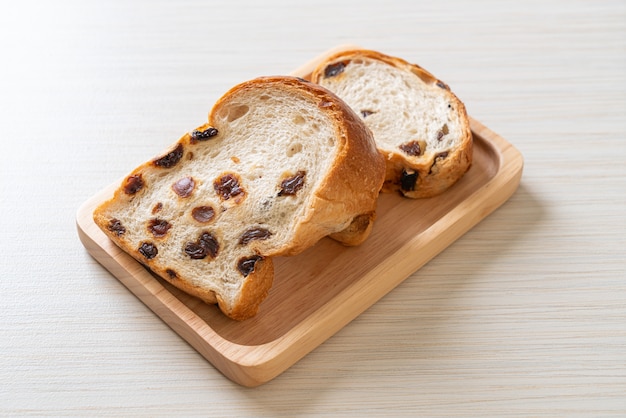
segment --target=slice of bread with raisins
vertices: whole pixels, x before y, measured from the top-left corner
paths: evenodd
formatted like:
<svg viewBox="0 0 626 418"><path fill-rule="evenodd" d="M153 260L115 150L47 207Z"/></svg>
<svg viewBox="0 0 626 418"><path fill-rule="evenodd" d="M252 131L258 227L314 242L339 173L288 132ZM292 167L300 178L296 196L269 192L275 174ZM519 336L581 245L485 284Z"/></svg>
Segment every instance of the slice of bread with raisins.
<svg viewBox="0 0 626 418"><path fill-rule="evenodd" d="M216 102L210 114L208 123L185 135L162 155L141 165L125 177L111 199L94 210L94 221L117 245L151 270L178 288L209 303L217 303L224 314L237 321L254 316L273 283L273 257L297 254L328 235L348 245L360 244L369 234L375 214L377 197L384 181L385 161L377 149L372 134L355 113L338 97L320 86L297 77L259 77L235 86Z"/></svg>
<svg viewBox="0 0 626 418"><path fill-rule="evenodd" d="M472 136L464 104L452 93L447 85L419 66L375 51L358 49L336 53L323 60L313 72L311 80L331 90L344 100L358 113L373 132L379 150L386 156L387 171L383 192L400 191L404 196L412 198L423 198L435 196L448 189L461 178L470 167L472 159Z"/></svg>

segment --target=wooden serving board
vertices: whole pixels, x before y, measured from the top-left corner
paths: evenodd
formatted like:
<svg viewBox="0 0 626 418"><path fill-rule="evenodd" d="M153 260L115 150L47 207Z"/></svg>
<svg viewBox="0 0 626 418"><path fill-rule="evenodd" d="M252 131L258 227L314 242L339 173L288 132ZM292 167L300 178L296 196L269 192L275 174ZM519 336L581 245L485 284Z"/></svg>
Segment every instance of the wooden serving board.
<svg viewBox="0 0 626 418"><path fill-rule="evenodd" d="M227 377L244 386L257 386L276 377L343 327L506 201L519 186L524 161L520 153L510 144L476 120L471 119L471 127L474 137L474 156L472 166L460 182L438 197L420 200L410 200L394 194L382 194L378 200L377 219L371 235L360 247L347 248L330 239L325 239L299 255L275 259L275 283L256 317L240 323L223 316L216 306L206 304L180 291L154 275L110 241L92 220L93 209L101 202L109 198L118 184L113 184L86 201L77 211L77 225L79 236L88 252L176 332ZM321 56L297 70L294 74L306 78Z"/></svg>

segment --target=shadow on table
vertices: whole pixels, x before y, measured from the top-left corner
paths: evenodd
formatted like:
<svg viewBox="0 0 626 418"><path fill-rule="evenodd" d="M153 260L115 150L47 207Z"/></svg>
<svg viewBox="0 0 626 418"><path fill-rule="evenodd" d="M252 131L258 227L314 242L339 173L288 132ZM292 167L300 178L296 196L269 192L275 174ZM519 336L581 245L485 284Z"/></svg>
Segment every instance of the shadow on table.
<svg viewBox="0 0 626 418"><path fill-rule="evenodd" d="M450 353L439 355L438 350L444 343L457 341L468 336L455 334L464 331L452 322L461 314L471 316L475 306L462 302L467 297L480 297L476 292L482 292L489 283L482 280L485 270L491 269L515 249L519 241L540 226L546 214L541 202L522 182L509 201L444 251L344 329L331 338L332 343L323 344L275 379L254 389L240 388L254 407L266 413L304 413L329 391L339 390L352 393L346 385L362 379L373 379L377 382L364 382L364 387L375 387L378 382L389 383L390 375L398 375L397 367L404 363L410 368L412 364L432 363L429 373L438 365L449 371L441 363L450 360ZM285 399L291 399L290 410L276 411L276 405L285 405ZM410 375L420 375L420 370L410 370ZM410 393L416 393L415 388L405 388ZM495 278L493 272L488 277Z"/></svg>

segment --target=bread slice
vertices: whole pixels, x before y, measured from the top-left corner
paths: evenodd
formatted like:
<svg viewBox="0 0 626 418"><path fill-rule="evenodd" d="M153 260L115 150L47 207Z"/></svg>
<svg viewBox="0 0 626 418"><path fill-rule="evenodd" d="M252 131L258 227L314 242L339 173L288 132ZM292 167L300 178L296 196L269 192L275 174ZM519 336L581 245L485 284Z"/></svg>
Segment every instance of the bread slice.
<svg viewBox="0 0 626 418"><path fill-rule="evenodd" d="M94 218L97 225L121 248L171 284L209 303L218 303L221 310L230 318L241 320L254 316L274 281L272 257L296 254L311 246L324 236L331 235L348 245L360 244L370 232L378 195L384 179L384 159L377 150L372 135L359 118L344 102L322 87L295 77L263 77L237 85L216 102L209 116L209 122L184 135L163 154L141 165L124 178L112 198L95 209Z"/></svg>
<svg viewBox="0 0 626 418"><path fill-rule="evenodd" d="M452 93L447 85L422 68L401 59L370 50L349 50L334 54L321 62L313 72L311 80L331 90L348 103L364 120L366 124L373 132L379 150L386 156L387 170L383 192L400 191L404 196L412 198L423 198L435 196L446 190L459 180L470 167L472 159L472 136L464 104Z"/></svg>

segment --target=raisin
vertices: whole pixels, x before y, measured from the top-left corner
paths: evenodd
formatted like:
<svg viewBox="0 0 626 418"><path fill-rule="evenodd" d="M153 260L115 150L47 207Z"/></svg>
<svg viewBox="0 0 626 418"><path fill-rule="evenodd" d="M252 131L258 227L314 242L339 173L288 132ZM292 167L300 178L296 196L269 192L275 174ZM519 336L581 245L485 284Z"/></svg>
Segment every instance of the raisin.
<svg viewBox="0 0 626 418"><path fill-rule="evenodd" d="M237 267L243 276L246 277L253 272L258 261L264 258L260 256L257 255L249 257L243 257L239 259Z"/></svg>
<svg viewBox="0 0 626 418"><path fill-rule="evenodd" d="M447 124L444 124L441 129L437 133L437 140L440 141L442 140L443 136L447 135L449 133L449 129Z"/></svg>
<svg viewBox="0 0 626 418"><path fill-rule="evenodd" d="M153 164L156 166L166 168L170 168L176 165L181 159L183 155L184 150L183 145L179 143L177 147L173 150L167 154L162 157L153 160Z"/></svg>
<svg viewBox="0 0 626 418"><path fill-rule="evenodd" d="M260 204L260 209L263 211L268 211L273 205L272 197L270 197L262 200Z"/></svg>
<svg viewBox="0 0 626 418"><path fill-rule="evenodd" d="M216 238L211 234L205 231L201 236L199 240L200 245L205 248L207 252L210 256L214 258L217 256L219 249L219 244Z"/></svg>
<svg viewBox="0 0 626 418"><path fill-rule="evenodd" d="M361 110L360 112L363 118L365 118L376 112L369 110L363 109L365 110Z"/></svg>
<svg viewBox="0 0 626 418"><path fill-rule="evenodd" d="M218 130L216 128L210 127L206 129L201 131L199 130L195 130L191 133L192 143L194 143L197 141L205 141L217 135L218 134Z"/></svg>
<svg viewBox="0 0 626 418"><path fill-rule="evenodd" d="M158 252L158 251L157 247L153 244L149 242L142 242L138 250L146 259L151 259L157 256Z"/></svg>
<svg viewBox="0 0 626 418"><path fill-rule="evenodd" d="M160 212L163 206L164 205L160 202L159 202L153 207L152 212L152 214L156 214L156 213Z"/></svg>
<svg viewBox="0 0 626 418"><path fill-rule="evenodd" d="M184 177L175 182L172 186L172 188L176 194L183 198L190 196L195 186L195 183L192 177Z"/></svg>
<svg viewBox="0 0 626 418"><path fill-rule="evenodd" d="M188 242L185 247L184 251L188 255L193 259L201 259L205 258L207 254L205 249L203 249L200 245L200 244L192 242Z"/></svg>
<svg viewBox="0 0 626 418"><path fill-rule="evenodd" d="M122 235L126 232L126 228L121 224L120 220L114 218L109 221L108 227L109 231L113 232L114 233L118 236Z"/></svg>
<svg viewBox="0 0 626 418"><path fill-rule="evenodd" d="M215 192L219 195L222 200L228 200L233 197L244 194L245 193L243 189L240 185L236 175L228 173L224 175L217 179L214 183L214 188Z"/></svg>
<svg viewBox="0 0 626 418"><path fill-rule="evenodd" d="M141 174L132 175L127 178L124 187L124 192L127 194L132 195L136 193L143 188L144 184Z"/></svg>
<svg viewBox="0 0 626 418"><path fill-rule="evenodd" d="M178 274L173 270L168 268L167 270L166 268L166 273L169 277L171 279L176 279L178 278Z"/></svg>
<svg viewBox="0 0 626 418"><path fill-rule="evenodd" d="M417 141L413 141L406 143L399 146L400 149L405 153L411 156L419 156L423 153L422 152L420 145Z"/></svg>
<svg viewBox="0 0 626 418"><path fill-rule="evenodd" d="M306 175L305 171L298 171L295 175L288 177L283 180L280 185L281 189L278 193L278 196L291 195L295 195L304 185L304 180Z"/></svg>
<svg viewBox="0 0 626 418"><path fill-rule="evenodd" d="M446 84L439 80L437 80L436 85L441 88L447 90L449 90L449 88Z"/></svg>
<svg viewBox="0 0 626 418"><path fill-rule="evenodd" d="M400 181L402 191L414 191L416 184L418 176L418 172L413 170L407 169L403 169Z"/></svg>
<svg viewBox="0 0 626 418"><path fill-rule="evenodd" d="M346 62L336 62L338 63L328 65L325 69L324 72L324 77L327 78L334 77L343 72L346 66Z"/></svg>
<svg viewBox="0 0 626 418"><path fill-rule="evenodd" d="M203 259L208 255L215 259L219 251L219 244L217 240L211 233L207 232L203 232L200 236L196 242L188 242L185 247L184 251L193 259Z"/></svg>
<svg viewBox="0 0 626 418"><path fill-rule="evenodd" d="M214 217L215 213L214 209L210 206L198 206L193 209L191 215L197 222L204 223L211 221Z"/></svg>
<svg viewBox="0 0 626 418"><path fill-rule="evenodd" d="M269 238L272 234L270 231L264 228L252 228L245 231L241 236L239 240L239 245L247 245L250 241L255 240L265 240Z"/></svg>
<svg viewBox="0 0 626 418"><path fill-rule="evenodd" d="M148 227L149 230L156 238L165 236L172 225L165 220L155 218L150 220Z"/></svg>

